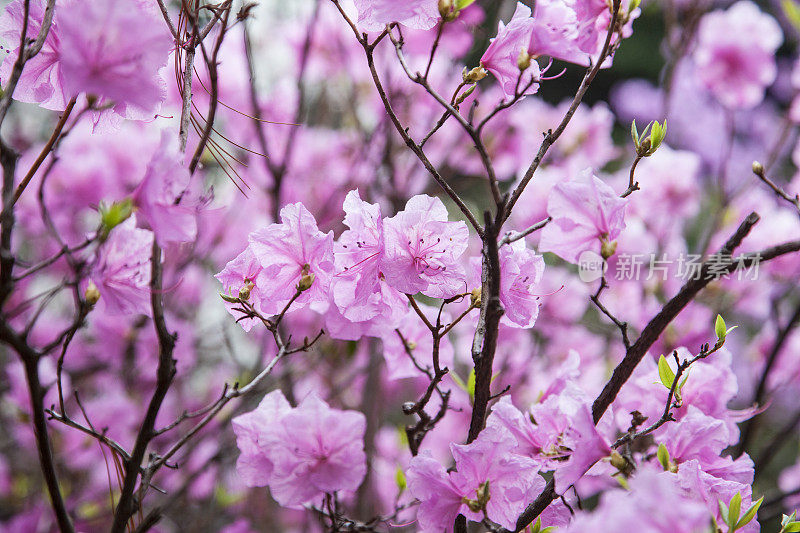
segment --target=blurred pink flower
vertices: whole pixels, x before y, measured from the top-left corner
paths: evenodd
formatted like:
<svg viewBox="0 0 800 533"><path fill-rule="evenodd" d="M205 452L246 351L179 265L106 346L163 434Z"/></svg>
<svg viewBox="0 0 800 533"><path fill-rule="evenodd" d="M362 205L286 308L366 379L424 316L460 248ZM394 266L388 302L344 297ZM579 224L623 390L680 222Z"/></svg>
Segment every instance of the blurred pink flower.
<svg viewBox="0 0 800 533"><path fill-rule="evenodd" d="M156 241L163 247L169 243L192 242L196 238L197 228L195 216L196 209L187 205L186 193L191 177L189 170L181 163L181 155L177 148L177 136L172 132L165 130L162 134L161 143L148 164L144 178L133 194L133 200L142 219L147 222L155 234Z"/></svg>
<svg viewBox="0 0 800 533"><path fill-rule="evenodd" d="M417 363L423 367L432 367L432 356L433 342L431 332L414 310L406 306L406 310L395 330L388 331L382 336L383 354L387 368L387 378L391 380L405 378L417 378L425 376L414 364L408 352L416 359ZM441 339L439 357L441 367L452 367L454 351L450 341L446 336ZM419 308L432 323L436 322L438 308L419 304ZM444 311L441 319L443 324L447 324L452 320L448 312ZM398 330L403 337L401 341Z"/></svg>
<svg viewBox="0 0 800 533"><path fill-rule="evenodd" d="M581 533L591 531L637 531L649 533L699 533L708 531L710 520L706 506L696 498L687 494L678 482L675 475L669 472L657 472L651 469L641 468L629 482L629 488L609 490L604 493L597 508L590 512L580 512L569 526L564 529L564 533Z"/></svg>
<svg viewBox="0 0 800 533"><path fill-rule="evenodd" d="M61 66L63 74L65 93L71 96L83 93L96 96L114 104L117 114L126 116L131 113L154 113L166 96L166 84L157 71L166 64L173 41L162 21L150 10L138 1L124 0L105 0L101 2L76 2L59 13L59 26L61 42Z"/></svg>
<svg viewBox="0 0 800 533"><path fill-rule="evenodd" d="M406 0L398 2L397 0L355 0L355 5L358 12L358 18L357 22L360 28L367 31L382 31L387 24L395 22L412 29L427 30L435 26L440 17L438 6L438 0Z"/></svg>
<svg viewBox="0 0 800 533"><path fill-rule="evenodd" d="M107 241L102 244L95 264L89 276L101 294L101 301L107 313L116 315L127 314L151 314L150 298L151 256L154 237L152 231L136 228L135 217L131 217L111 231Z"/></svg>
<svg viewBox="0 0 800 533"><path fill-rule="evenodd" d="M766 88L776 79L775 53L783 41L781 28L773 17L761 11L757 5L747 0L741 0L725 11L715 11L705 15L699 25L696 47L692 56L697 67L697 75L701 82L722 105L730 109L750 109L762 102Z"/></svg>
<svg viewBox="0 0 800 533"><path fill-rule="evenodd" d="M39 104L43 108L59 111L64 109L69 98L64 94L63 79L60 58L61 43L60 36L59 17L55 16L40 52L26 63L14 92L14 99L23 102ZM19 53L19 45L24 13L25 0L15 0L8 4L0 20L0 34L12 47L5 49L5 56L0 67L0 83L5 87ZM28 38L34 39L38 36L45 11L47 0L30 0L27 34ZM59 14L66 8L73 9L71 3L58 1L55 14Z"/></svg>

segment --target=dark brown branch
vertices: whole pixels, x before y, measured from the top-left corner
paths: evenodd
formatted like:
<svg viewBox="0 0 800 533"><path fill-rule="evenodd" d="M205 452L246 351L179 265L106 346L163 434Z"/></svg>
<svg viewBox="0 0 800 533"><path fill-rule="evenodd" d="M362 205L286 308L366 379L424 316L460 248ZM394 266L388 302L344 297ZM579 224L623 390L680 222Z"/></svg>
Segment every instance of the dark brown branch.
<svg viewBox="0 0 800 533"><path fill-rule="evenodd" d="M51 136L25 176L18 186L15 192L12 205L17 202L27 186L58 140L65 125L76 103L76 99L74 96L68 103L59 120Z"/></svg>
<svg viewBox="0 0 800 533"><path fill-rule="evenodd" d="M125 474L119 500L114 515L111 533L123 533L130 517L134 510L134 491L147 447L155 434L154 430L156 418L176 372L175 361L172 357L177 335L169 332L165 320L163 303L161 249L154 240L151 259L151 304L153 315L153 322L159 345L159 352L156 387L151 398L132 451L130 460L125 463Z"/></svg>
<svg viewBox="0 0 800 533"><path fill-rule="evenodd" d="M501 280L499 256L497 240L499 228L492 219L490 214L487 210L484 214L486 232L483 249L483 271L487 274L482 286L482 320L485 332L479 354L473 351L473 359L475 367L475 393L468 439L468 443L474 441L483 428L491 394L490 389L492 378L492 367L498 338L499 322L504 312L500 299Z"/></svg>
<svg viewBox="0 0 800 533"><path fill-rule="evenodd" d="M759 162L754 162L752 170L754 174L772 190L775 194L775 195L793 205L796 211L800 214L800 195L796 195L792 196L785 191L768 177L767 178L765 168Z"/></svg>
<svg viewBox="0 0 800 533"><path fill-rule="evenodd" d="M649 349L668 325L694 298L703 288L717 277L708 272L711 263L707 261L701 266L700 275L686 283L680 290L645 327L636 341L626 353L626 355L615 369L610 379L592 406L592 413L596 424L614 400L617 394ZM736 249L760 218L756 213L751 213L742 223L731 238L723 246L718 253L722 257L729 256ZM725 270L730 273L737 268L737 262L731 260Z"/></svg>

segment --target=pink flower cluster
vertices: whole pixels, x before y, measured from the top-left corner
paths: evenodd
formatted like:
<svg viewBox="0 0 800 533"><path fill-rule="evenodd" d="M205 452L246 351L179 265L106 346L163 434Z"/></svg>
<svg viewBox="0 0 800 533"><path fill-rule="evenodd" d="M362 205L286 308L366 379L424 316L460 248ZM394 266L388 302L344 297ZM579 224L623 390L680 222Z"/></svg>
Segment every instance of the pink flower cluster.
<svg viewBox="0 0 800 533"><path fill-rule="evenodd" d="M267 315L276 315L288 306L289 313L307 306L324 317L328 333L335 338L354 340L367 336L383 338L389 347L396 344L395 329L406 323L405 334L416 337L411 326L419 319L409 307L407 295L421 294L433 298L445 299L461 295L468 300L471 290L480 288L479 258L472 258L471 276L467 276L468 259L463 257L468 248L469 234L466 223L449 221L447 210L440 199L425 195L412 196L403 210L392 217L382 217L380 205L365 202L354 189L347 194L344 204L346 230L334 241L332 233L321 233L313 217L302 204L293 204L281 209L281 222L252 232L249 237L249 246L217 275L225 293L235 297L243 293L255 309ZM539 286L544 272L544 260L520 241L501 247L500 258L502 265L501 302L509 308L503 322L515 327L529 328L534 325L540 304ZM406 377L411 369L403 370L391 347L385 354L395 377ZM240 322L247 331L253 326L253 318L245 318ZM227 304L235 316L235 304ZM426 329L419 337L429 336Z"/></svg>

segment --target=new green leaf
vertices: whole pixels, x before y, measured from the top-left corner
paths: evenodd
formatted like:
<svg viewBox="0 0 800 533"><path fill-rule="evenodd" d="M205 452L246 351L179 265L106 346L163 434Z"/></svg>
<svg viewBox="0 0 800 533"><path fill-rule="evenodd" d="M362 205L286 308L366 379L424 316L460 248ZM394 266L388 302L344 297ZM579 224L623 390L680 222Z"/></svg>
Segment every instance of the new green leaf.
<svg viewBox="0 0 800 533"><path fill-rule="evenodd" d="M662 353L658 361L658 369L659 377L661 382L667 389L671 389L675 379L675 375L669 364Z"/></svg>
<svg viewBox="0 0 800 533"><path fill-rule="evenodd" d="M744 515L736 524L735 529L739 529L743 527L753 520L764 499L763 496L761 498L751 505Z"/></svg>

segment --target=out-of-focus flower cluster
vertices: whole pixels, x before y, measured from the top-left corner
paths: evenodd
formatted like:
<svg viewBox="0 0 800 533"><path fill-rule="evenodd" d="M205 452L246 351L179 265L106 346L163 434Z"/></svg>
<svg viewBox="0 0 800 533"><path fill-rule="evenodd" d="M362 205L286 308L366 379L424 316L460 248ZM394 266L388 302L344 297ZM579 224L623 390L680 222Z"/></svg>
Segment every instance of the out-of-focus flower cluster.
<svg viewBox="0 0 800 533"><path fill-rule="evenodd" d="M796 60L797 21L744 0L732 3L660 1L540 0L534 3L449 0L266 1L231 14L223 31L210 8L196 21L178 17L178 3L164 3L169 20L210 29L191 72L191 120L184 121L184 63L189 45L172 34L155 2L57 0L50 33L20 75L3 135L20 154L16 183L34 166L61 112L67 117L64 132L15 205L15 288L2 307L3 319L37 349L64 345L38 361L46 408L58 405L61 391L74 418L131 450L158 377L159 337L153 326L153 294L164 300L166 324L175 335L176 376L156 420L153 456L164 453L222 397L252 381L277 354L281 358L259 385L221 410L154 476L147 499L168 496L157 531L319 531L337 517L381 530L452 532L460 517L513 530L526 507L551 485L556 499L533 524L567 532L632 529L656 532L759 531L759 521L742 519L763 494L781 494L758 511L763 523L798 504L797 423L778 442L773 439L800 408L798 255L765 262L749 280L717 279L665 329L601 418L594 417L593 402L628 349L609 313L623 321L634 339L687 280L675 270L678 256L713 254L752 210L762 217L739 250L752 253L800 236L799 212L751 173L756 158L790 198L800 193L795 129L800 117L800 64ZM40 478L24 364L9 349L1 353L0 531L45 531L55 527ZM52 420L47 422L67 504L78 531L106 531L121 487L121 456L88 434ZM484 159L491 159L501 197L525 184L497 242L500 307L490 406L482 432L469 438L484 309L487 247L464 212L481 213L491 202ZM47 0L12 0L0 19L2 87L12 78L24 24L32 41L45 20ZM583 277L587 256L609 272L637 253L664 260L664 277L647 264L634 276ZM607 96L571 109L574 87L587 68L611 84ZM615 76L615 67L642 53L661 70L660 80ZM404 70L421 77L482 132L483 154L460 122ZM466 202L456 206L397 130L395 118L443 181ZM650 46L636 35L637 23L664 20L663 43ZM541 143L574 111L562 134L527 178ZM76 303L86 306L85 319L64 344ZM739 326L733 334L714 337L715 315ZM656 124L631 145L627 133L632 122ZM371 71L360 39L377 40ZM679 386L666 379L696 356ZM661 418L667 405L670 418L644 435L634 436ZM417 420L426 423L419 447L413 441ZM754 415L759 425L735 454ZM215 71L200 59L218 55ZM278 334L297 352L283 353Z"/></svg>

